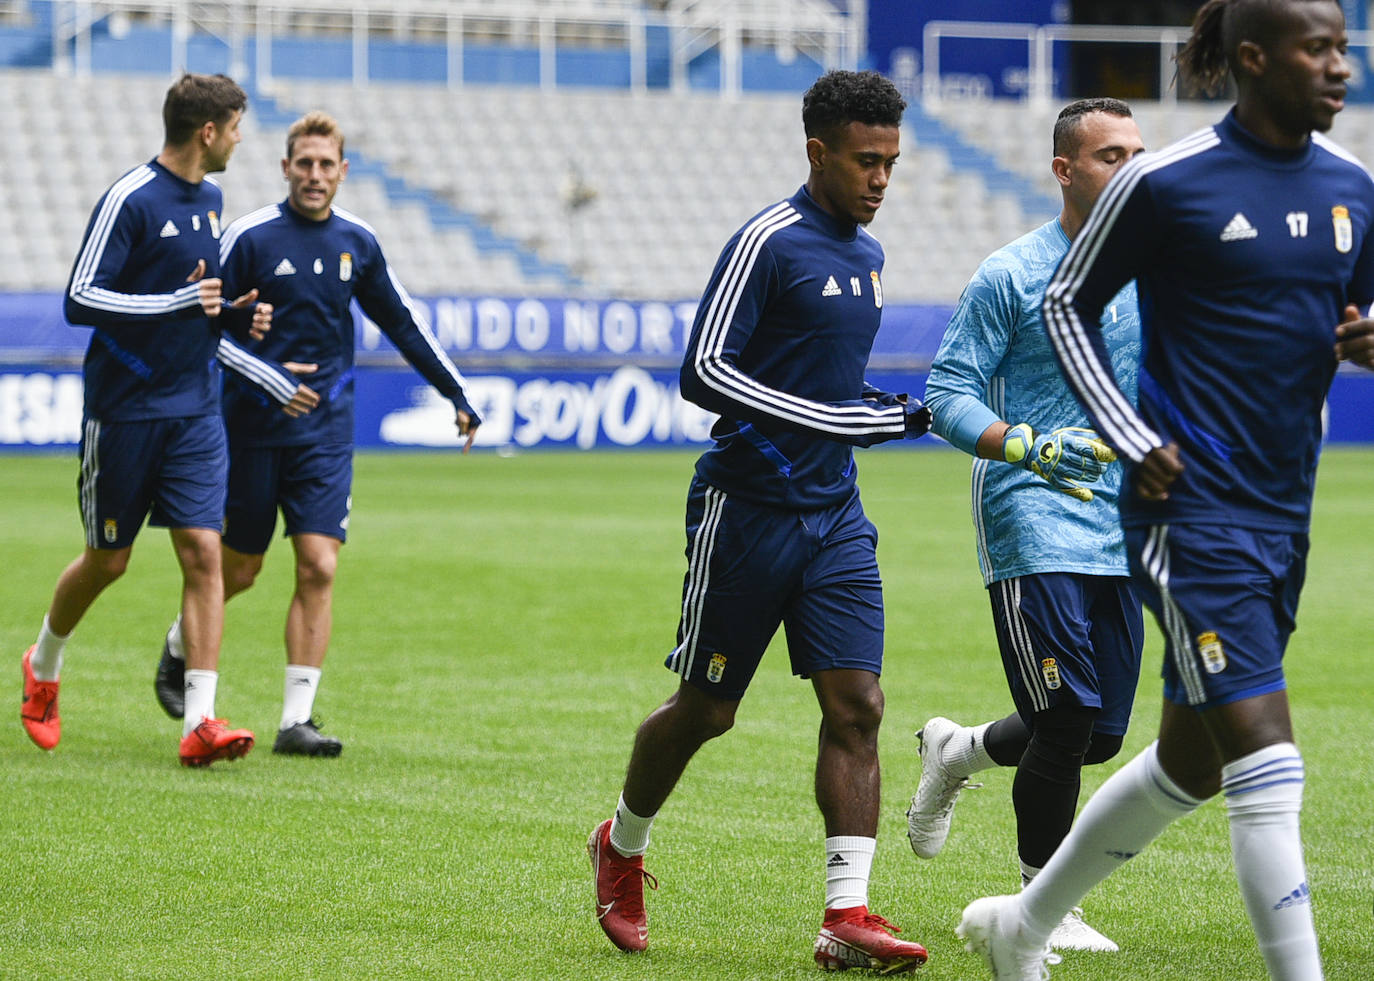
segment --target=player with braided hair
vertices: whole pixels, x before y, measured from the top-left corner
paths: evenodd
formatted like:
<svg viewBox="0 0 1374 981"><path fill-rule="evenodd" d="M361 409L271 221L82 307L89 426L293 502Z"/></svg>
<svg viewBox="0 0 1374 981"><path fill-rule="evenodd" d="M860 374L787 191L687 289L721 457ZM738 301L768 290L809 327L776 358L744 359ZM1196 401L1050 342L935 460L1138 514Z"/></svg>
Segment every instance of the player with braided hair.
<svg viewBox="0 0 1374 981"><path fill-rule="evenodd" d="M1095 792L1047 866L1020 895L978 899L966 908L958 929L1002 981L1039 981L1047 975L1045 941L1066 910L1181 817L1220 792L1224 796L1239 887L1269 975L1274 981L1319 981L1323 976L1299 829L1305 768L1293 734L1283 661L1305 575L1309 528L1325 398L1340 359L1374 368L1374 320L1363 315L1374 297L1374 179L1359 162L1323 136L1342 107L1351 70L1342 7L1334 0L1208 0L1179 59L1182 79L1215 91L1227 71L1236 81L1238 102L1221 122L1125 166L1105 191L1046 290L1043 313L1056 356L1095 428L1127 464L1121 511L1132 576L1160 623L1165 639L1164 696L1158 739ZM1119 387L1106 349L1104 305L1131 278L1144 296L1138 409Z"/></svg>

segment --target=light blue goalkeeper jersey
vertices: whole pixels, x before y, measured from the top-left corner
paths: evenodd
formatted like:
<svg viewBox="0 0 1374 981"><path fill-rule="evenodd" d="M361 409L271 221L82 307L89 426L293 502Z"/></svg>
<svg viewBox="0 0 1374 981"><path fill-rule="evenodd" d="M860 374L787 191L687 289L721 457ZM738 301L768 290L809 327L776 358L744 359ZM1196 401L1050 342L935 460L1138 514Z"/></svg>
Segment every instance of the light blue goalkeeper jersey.
<svg viewBox="0 0 1374 981"><path fill-rule="evenodd" d="M976 435L998 418L1013 424L1028 422L1041 433L1067 426L1091 426L1060 371L1040 315L1044 290L1071 244L1057 218L1001 248L984 261L966 287L938 349L927 384L925 400L934 415L933 431L971 454ZM1053 488L1041 477L1005 462L975 459L972 468L972 509L978 556L985 584L1028 574L1052 572L1125 576L1128 571L1117 505L1122 478L1121 464L1112 464L1100 481L1091 485L1095 499L1084 504ZM1102 312L1104 337L1121 390L1135 402L1140 354L1140 326L1135 284L1129 282Z"/></svg>

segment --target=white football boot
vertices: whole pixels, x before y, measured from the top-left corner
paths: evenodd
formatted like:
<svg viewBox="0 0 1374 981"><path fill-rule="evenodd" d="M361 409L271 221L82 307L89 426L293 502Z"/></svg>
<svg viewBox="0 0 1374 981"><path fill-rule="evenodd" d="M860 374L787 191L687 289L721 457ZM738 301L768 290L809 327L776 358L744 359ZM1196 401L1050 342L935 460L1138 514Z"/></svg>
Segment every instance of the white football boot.
<svg viewBox="0 0 1374 981"><path fill-rule="evenodd" d="M1097 952L1119 952L1119 945L1083 921L1083 910L1079 907L1074 907L1053 930L1049 939L1049 945L1052 949L1063 950L1075 950Z"/></svg>
<svg viewBox="0 0 1374 981"><path fill-rule="evenodd" d="M919 858L933 859L944 846L950 829L953 808L964 787L975 788L982 784L970 784L968 775L951 769L949 757L953 748L951 741L961 734L970 739L972 731L946 718L934 716L917 733L922 770L917 789L907 812L909 841L913 851Z"/></svg>
<svg viewBox="0 0 1374 981"><path fill-rule="evenodd" d="M975 900L964 909L961 921L956 929L956 936L966 941L965 950L981 955L986 966L991 970L994 981L1049 981L1049 965L1059 963L1061 958L1046 946L1037 947L1030 944L1021 936L1019 901L1018 896L994 896Z"/></svg>

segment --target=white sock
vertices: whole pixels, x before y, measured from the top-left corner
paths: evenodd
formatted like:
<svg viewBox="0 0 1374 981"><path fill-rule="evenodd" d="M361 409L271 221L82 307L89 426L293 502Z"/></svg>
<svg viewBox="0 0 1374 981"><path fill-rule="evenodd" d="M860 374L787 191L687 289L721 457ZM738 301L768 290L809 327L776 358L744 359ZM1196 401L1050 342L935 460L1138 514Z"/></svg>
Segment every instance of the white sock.
<svg viewBox="0 0 1374 981"><path fill-rule="evenodd" d="M609 835L611 846L624 857L631 857L644 854L648 847L651 827L656 816L641 817L633 813L626 804L622 793L618 802Z"/></svg>
<svg viewBox="0 0 1374 981"><path fill-rule="evenodd" d="M185 661L185 652L182 634L182 617L179 613L166 634L166 642L170 655L177 660Z"/></svg>
<svg viewBox="0 0 1374 981"><path fill-rule="evenodd" d="M1305 873L1299 825L1304 779L1304 763L1295 744L1285 742L1271 745L1225 765L1222 770L1222 790L1226 801L1234 863L1244 901L1271 979L1275 981L1319 981L1323 976Z"/></svg>
<svg viewBox="0 0 1374 981"><path fill-rule="evenodd" d="M58 680L62 663L62 649L71 634L60 636L51 631L48 616L45 614L30 662L30 666L35 678L40 681L54 681Z"/></svg>
<svg viewBox="0 0 1374 981"><path fill-rule="evenodd" d="M1045 866L1021 894L1022 934L1033 946L1042 946L1067 912L1079 904L1088 891L1152 842L1171 823L1203 803L1182 790L1164 773L1157 759L1157 743L1153 743L1111 776L1087 802L1072 829Z"/></svg>
<svg viewBox="0 0 1374 981"><path fill-rule="evenodd" d="M1022 886L1024 890L1036 877L1042 870L1039 868L1030 866L1023 861L1018 860L1019 864Z"/></svg>
<svg viewBox="0 0 1374 981"><path fill-rule="evenodd" d="M985 732L994 723L991 722L972 727L962 727L945 745L941 752L941 763L954 777L966 777L976 772L994 767L995 763L987 753L983 741Z"/></svg>
<svg viewBox="0 0 1374 981"><path fill-rule="evenodd" d="M213 670L195 669L188 668L185 672L184 683L185 711L184 715L183 736L190 734L205 718L214 718L214 709L218 672Z"/></svg>
<svg viewBox="0 0 1374 981"><path fill-rule="evenodd" d="M831 910L867 906L867 892L872 862L876 847L876 839L862 836L832 836L825 839L826 870L826 889L825 910Z"/></svg>
<svg viewBox="0 0 1374 981"><path fill-rule="evenodd" d="M315 696L319 685L322 669L318 667L288 664L285 671L283 706L280 729L284 730L291 726L304 722L311 718Z"/></svg>

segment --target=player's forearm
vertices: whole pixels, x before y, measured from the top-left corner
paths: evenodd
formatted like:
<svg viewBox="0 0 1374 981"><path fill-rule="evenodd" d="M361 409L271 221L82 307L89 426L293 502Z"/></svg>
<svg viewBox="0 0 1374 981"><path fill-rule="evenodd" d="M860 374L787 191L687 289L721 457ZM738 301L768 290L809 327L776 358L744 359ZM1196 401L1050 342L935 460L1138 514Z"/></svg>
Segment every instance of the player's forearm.
<svg viewBox="0 0 1374 981"><path fill-rule="evenodd" d="M938 376L933 372L927 386L925 399L934 416L932 431L956 447L973 456L988 456L982 450L982 441L986 433L995 427L1006 428L1006 423L980 399L970 394L950 390L942 385ZM1000 455L995 454L988 458L1001 459Z"/></svg>
<svg viewBox="0 0 1374 981"><path fill-rule="evenodd" d="M171 294L124 294L93 285L74 287L69 291L64 304L64 313L69 323L98 327L123 326L133 327L158 325L172 319L190 318L201 314L199 289L194 283Z"/></svg>
<svg viewBox="0 0 1374 981"><path fill-rule="evenodd" d="M291 401L298 387L298 381L287 369L280 365L249 353L226 337L222 337L216 352L216 358L220 363L263 391L279 403L285 405Z"/></svg>
<svg viewBox="0 0 1374 981"><path fill-rule="evenodd" d="M837 402L820 402L777 390L763 384L724 360L712 359L705 363L687 363L680 374L680 387L683 397L704 408L730 418L858 446L867 446L906 436L908 431L908 408L900 403L882 405L861 399Z"/></svg>

